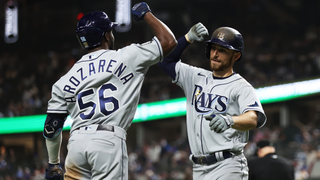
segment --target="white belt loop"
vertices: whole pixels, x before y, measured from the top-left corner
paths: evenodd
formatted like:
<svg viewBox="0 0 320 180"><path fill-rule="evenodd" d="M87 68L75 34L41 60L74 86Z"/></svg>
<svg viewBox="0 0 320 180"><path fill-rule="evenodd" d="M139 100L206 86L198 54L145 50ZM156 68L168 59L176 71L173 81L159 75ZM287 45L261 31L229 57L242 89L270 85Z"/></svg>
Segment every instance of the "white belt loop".
<svg viewBox="0 0 320 180"><path fill-rule="evenodd" d="M189 157L190 162L191 161L193 165L196 164L193 160L193 158L192 160L193 154L190 154Z"/></svg>
<svg viewBox="0 0 320 180"><path fill-rule="evenodd" d="M215 156L217 160L217 161L221 161L224 160L222 153L222 151L218 151L220 152L215 152Z"/></svg>
<svg viewBox="0 0 320 180"><path fill-rule="evenodd" d="M223 151L221 151L218 153L222 161L223 159L224 161Z"/></svg>
<svg viewBox="0 0 320 180"><path fill-rule="evenodd" d="M126 140L126 137L127 133L123 128L116 126L114 126L114 132L115 130L114 135L124 140Z"/></svg>

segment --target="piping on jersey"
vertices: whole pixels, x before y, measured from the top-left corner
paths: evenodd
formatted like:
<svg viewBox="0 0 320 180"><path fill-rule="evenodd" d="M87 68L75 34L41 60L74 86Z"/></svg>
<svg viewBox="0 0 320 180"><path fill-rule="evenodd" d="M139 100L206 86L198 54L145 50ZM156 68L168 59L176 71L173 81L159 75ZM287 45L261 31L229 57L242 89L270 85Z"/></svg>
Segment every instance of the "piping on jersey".
<svg viewBox="0 0 320 180"><path fill-rule="evenodd" d="M90 61L92 61L97 59L105 53L109 51L110 50L105 50L107 51L102 52L100 55L95 58L86 60L83 60L76 62L76 64L79 63Z"/></svg>
<svg viewBox="0 0 320 180"><path fill-rule="evenodd" d="M201 117L200 130L200 135L201 145L202 153L204 154L203 144L203 140L202 131L203 130L202 126L203 118L203 114Z"/></svg>
<svg viewBox="0 0 320 180"><path fill-rule="evenodd" d="M163 58L162 55L163 52L160 51L162 48L161 49L158 43L158 41L153 38L157 44L158 48L160 52L160 62L161 62Z"/></svg>
<svg viewBox="0 0 320 180"><path fill-rule="evenodd" d="M124 152L123 147L123 141L120 137L119 140L120 138L121 147L122 155L121 160L122 158L121 163L121 167L122 165L121 170L121 180L123 180L124 176L124 161L123 156L124 158L124 154L123 150Z"/></svg>
<svg viewBox="0 0 320 180"><path fill-rule="evenodd" d="M205 154L204 151L203 144L204 142L202 141L204 141L202 133L203 128L202 126L203 118L203 114L202 114L200 126L200 138L201 142L200 140L201 145L202 153ZM241 78L237 78L239 79L236 79L232 81L225 83L216 85L211 88L210 93L212 92L213 88L217 87L217 86L229 84L239 80L241 80ZM207 98L207 104L209 100ZM208 81L205 82L208 84ZM206 80L208 79L207 77Z"/></svg>

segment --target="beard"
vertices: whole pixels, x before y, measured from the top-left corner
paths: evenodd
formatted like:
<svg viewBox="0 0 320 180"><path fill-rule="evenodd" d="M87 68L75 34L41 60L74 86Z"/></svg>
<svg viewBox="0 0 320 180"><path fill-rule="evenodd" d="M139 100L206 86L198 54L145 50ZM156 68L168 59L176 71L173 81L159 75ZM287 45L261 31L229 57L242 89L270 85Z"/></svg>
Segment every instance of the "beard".
<svg viewBox="0 0 320 180"><path fill-rule="evenodd" d="M233 63L232 61L233 55L227 60L222 62L221 60L221 62L217 64L218 63L212 63L214 62L210 61L210 66L211 70L218 72L219 71L223 71L227 69L232 67Z"/></svg>

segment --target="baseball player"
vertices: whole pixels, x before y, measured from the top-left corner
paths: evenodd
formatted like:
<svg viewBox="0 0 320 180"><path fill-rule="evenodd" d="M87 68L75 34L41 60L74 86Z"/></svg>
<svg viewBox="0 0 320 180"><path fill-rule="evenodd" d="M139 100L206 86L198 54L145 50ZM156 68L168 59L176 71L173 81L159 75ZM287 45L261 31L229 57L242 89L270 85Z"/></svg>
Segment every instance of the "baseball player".
<svg viewBox="0 0 320 180"><path fill-rule="evenodd" d="M132 44L118 50L114 50L114 38L112 30L117 24L110 21L106 13L99 11L90 13L81 18L77 25L76 33L82 47L88 50L88 53L75 63L73 67L52 86L52 96L48 103L47 116L45 123L43 134L46 139L46 143L49 159L49 166L46 170L45 178L49 180L62 179L63 175L60 165L59 154L62 136L61 132L66 118L69 114L73 121L70 132L70 136L67 147L68 151L65 163L64 179L85 179L102 180L113 179L124 180L128 179L128 158L126 144L126 132L130 126L134 117L140 95L140 90L145 76L150 66L162 61L163 57L171 53L177 44L175 37L169 28L152 14L148 5L144 2L133 5L132 10L133 18L137 21L144 20L149 26L155 36L152 40L143 44Z"/></svg>
<svg viewBox="0 0 320 180"><path fill-rule="evenodd" d="M222 27L217 29L213 32L211 40L207 41L206 51L205 55L209 60L211 71L188 65L180 61L180 57L185 48L191 43L195 41L203 41L208 34L207 30L203 24L199 23L191 28L187 34L178 40L178 45L172 53L164 59L165 60L158 65L172 78L174 82L183 89L186 96L187 117L187 131L191 152L190 159L193 163L193 179L199 180L203 179L240 180L248 179L248 172L247 161L243 153L243 149L248 140L249 130L261 127L266 123L266 117L264 111L253 87L243 78L233 70L233 66L236 61L239 61L243 53L244 45L242 35L235 29L228 27Z"/></svg>

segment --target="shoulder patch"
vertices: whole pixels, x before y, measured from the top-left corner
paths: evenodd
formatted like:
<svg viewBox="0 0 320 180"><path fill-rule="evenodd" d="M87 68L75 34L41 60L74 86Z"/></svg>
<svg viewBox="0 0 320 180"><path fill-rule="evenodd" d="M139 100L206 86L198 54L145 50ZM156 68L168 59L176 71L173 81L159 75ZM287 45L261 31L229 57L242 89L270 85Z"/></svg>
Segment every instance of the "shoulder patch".
<svg viewBox="0 0 320 180"><path fill-rule="evenodd" d="M248 105L248 107L259 107L258 103L255 101L255 103L253 104Z"/></svg>

